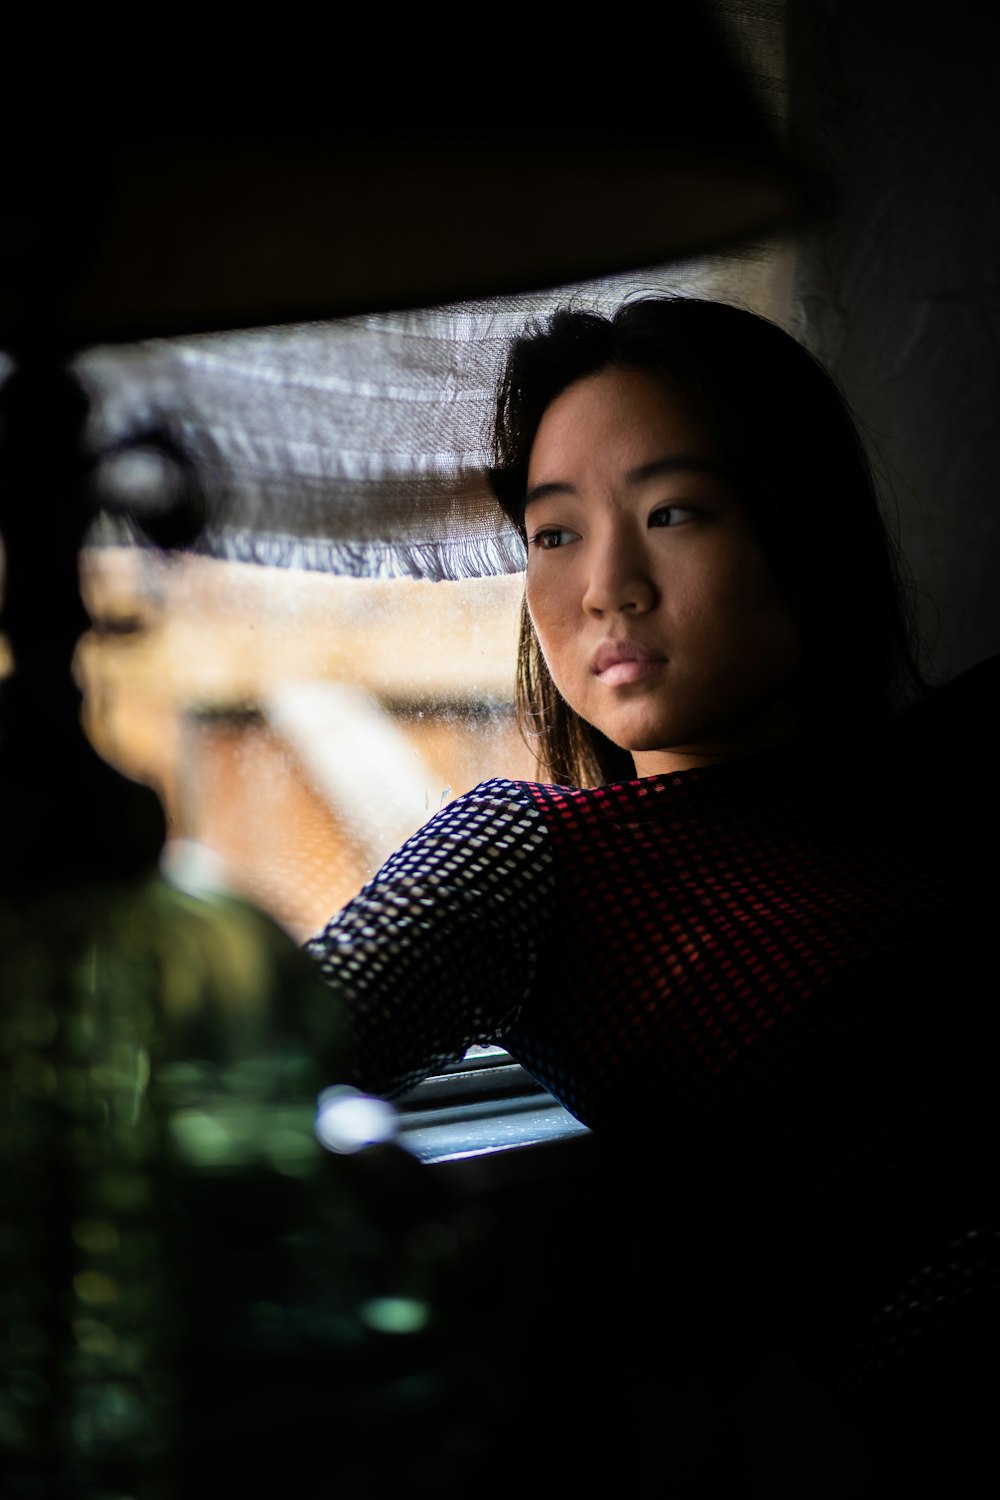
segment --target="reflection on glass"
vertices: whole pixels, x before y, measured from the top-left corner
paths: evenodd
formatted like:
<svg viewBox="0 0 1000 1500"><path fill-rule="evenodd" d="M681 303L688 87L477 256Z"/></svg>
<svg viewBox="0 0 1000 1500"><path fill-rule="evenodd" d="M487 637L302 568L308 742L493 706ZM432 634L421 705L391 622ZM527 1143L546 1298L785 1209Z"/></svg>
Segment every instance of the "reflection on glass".
<svg viewBox="0 0 1000 1500"><path fill-rule="evenodd" d="M97 885L0 905L0 1173L5 1187L0 1243L0 1463L6 1495L198 1500L296 1476L306 1494L334 1491L353 1500L394 1487L409 1453L445 1463L451 1422L486 1423L485 1392L468 1379L449 1289L470 1248L470 1230L429 1187L423 1168L370 1121L352 1153L325 1149L315 1104L337 1073L345 1031L335 999L279 925L240 900L188 891L154 875L127 888Z"/></svg>
<svg viewBox="0 0 1000 1500"><path fill-rule="evenodd" d="M311 935L355 892L399 843L451 798L491 775L530 776L535 768L513 722L512 700L521 576L432 583L406 579L362 580L181 556L163 559L138 548L92 548L85 556L85 590L95 627L80 645L77 664L85 691L88 732L110 762L157 788L167 808L171 841L193 841L213 851L233 888L251 897L299 940Z"/></svg>

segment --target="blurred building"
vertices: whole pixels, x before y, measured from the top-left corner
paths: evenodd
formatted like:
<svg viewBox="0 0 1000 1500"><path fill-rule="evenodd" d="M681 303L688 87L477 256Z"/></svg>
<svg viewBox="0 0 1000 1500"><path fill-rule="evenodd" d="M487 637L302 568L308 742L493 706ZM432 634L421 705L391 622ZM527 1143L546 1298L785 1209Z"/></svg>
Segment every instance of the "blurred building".
<svg viewBox="0 0 1000 1500"><path fill-rule="evenodd" d="M278 919L299 940L311 934L371 876L391 850L450 799L492 775L531 776L535 767L513 721L512 694L521 579L518 575L458 582L354 579L124 548L93 548L85 555L85 591L95 628L82 641L77 657L88 731L102 754L119 769L157 788L167 812L172 847L191 840L217 861L228 882Z"/></svg>

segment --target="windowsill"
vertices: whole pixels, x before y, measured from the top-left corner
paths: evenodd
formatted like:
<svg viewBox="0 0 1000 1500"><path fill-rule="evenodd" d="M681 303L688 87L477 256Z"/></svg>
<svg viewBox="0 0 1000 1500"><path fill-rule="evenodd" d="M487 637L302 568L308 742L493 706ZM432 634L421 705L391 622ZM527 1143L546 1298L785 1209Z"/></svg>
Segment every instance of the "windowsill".
<svg viewBox="0 0 1000 1500"><path fill-rule="evenodd" d="M591 1133L500 1048L479 1049L411 1091L399 1101L399 1143L423 1163L435 1165L478 1158L509 1157L511 1153L539 1152L558 1144L587 1136Z"/></svg>

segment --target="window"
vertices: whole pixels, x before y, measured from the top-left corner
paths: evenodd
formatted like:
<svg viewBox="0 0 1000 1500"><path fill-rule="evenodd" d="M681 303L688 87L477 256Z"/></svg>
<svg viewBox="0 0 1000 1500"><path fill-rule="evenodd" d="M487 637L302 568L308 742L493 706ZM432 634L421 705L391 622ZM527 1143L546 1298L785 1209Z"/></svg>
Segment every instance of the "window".
<svg viewBox="0 0 1000 1500"><path fill-rule="evenodd" d="M135 543L135 533L105 515L84 556L85 592L97 626L78 652L90 732L111 763L157 787L167 807L172 840L196 840L217 854L230 880L303 941L358 889L398 844L449 799L491 775L532 776L535 766L513 723L512 693L523 558L520 542L500 516L485 479L492 395L510 335L564 295L552 292L428 310L91 350L79 362L94 397L95 442L121 442L156 418L172 427L193 457L209 496L206 524L195 550L165 556ZM789 247L775 242L752 251L570 289L577 299L608 309L627 293L656 289L734 298L787 322Z"/></svg>
<svg viewBox="0 0 1000 1500"><path fill-rule="evenodd" d="M530 776L532 762L513 724L511 689L520 589L518 576L442 583L354 579L187 556L165 559L136 548L95 548L86 555L87 595L98 627L82 642L79 657L91 735L108 760L157 788L167 809L170 839L195 841L212 851L230 884L271 913L299 942L314 934L371 876L389 853L445 802L490 775Z"/></svg>
<svg viewBox="0 0 1000 1500"><path fill-rule="evenodd" d="M168 855L192 842L217 863L226 881L276 918L297 942L314 934L402 841L448 800L490 776L532 777L536 767L514 724L512 695L523 560L520 543L499 516L485 480L488 424L495 380L511 333L565 294L557 292L399 314L91 350L80 361L93 396L95 441L120 442L152 419L168 422L196 460L209 497L206 525L194 549L165 555L138 543L134 530L107 515L98 522L83 557L84 590L95 625L77 653L88 730L111 763L157 788L169 819ZM401 1102L402 1131L416 1153L431 1161L572 1135L580 1128L500 1049L479 1050ZM740 301L788 324L792 248L777 242L720 257L571 289L577 298L610 308L628 292L664 290Z"/></svg>

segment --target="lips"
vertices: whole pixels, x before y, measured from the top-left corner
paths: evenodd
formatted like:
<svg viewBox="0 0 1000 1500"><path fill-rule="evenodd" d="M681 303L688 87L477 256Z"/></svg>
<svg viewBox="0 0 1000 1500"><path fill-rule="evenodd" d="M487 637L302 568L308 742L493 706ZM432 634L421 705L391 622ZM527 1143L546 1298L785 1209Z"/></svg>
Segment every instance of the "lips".
<svg viewBox="0 0 1000 1500"><path fill-rule="evenodd" d="M591 671L604 685L613 686L640 681L654 674L666 665L666 657L632 639L624 639L619 641L608 641L599 646L592 660Z"/></svg>

